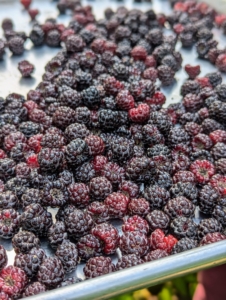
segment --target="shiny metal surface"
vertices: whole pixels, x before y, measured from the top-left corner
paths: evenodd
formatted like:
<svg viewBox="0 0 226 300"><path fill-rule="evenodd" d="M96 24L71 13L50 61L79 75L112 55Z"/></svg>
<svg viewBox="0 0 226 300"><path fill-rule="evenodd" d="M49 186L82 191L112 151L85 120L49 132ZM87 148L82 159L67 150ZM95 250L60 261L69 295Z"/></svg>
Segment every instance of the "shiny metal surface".
<svg viewBox="0 0 226 300"><path fill-rule="evenodd" d="M216 266L226 262L226 241L202 247L169 257L158 260L153 262L147 263L134 267L114 273L109 274L101 277L85 281L85 282L59 289L54 291L50 291L36 296L25 298L29 300L79 300L101 300L108 299L119 294L154 285L173 278L197 271L201 269Z"/></svg>
<svg viewBox="0 0 226 300"><path fill-rule="evenodd" d="M77 299L81 300L98 299L108 299L114 295L120 294L124 292L141 288L153 285L170 278L220 264L226 262L226 242L221 242L216 244L189 251L178 255L165 258L154 262L148 263L122 271L97 278L64 288L51 291L39 296L32 297L26 299L47 300L68 300ZM12 56L8 50L3 61L0 61L0 96L4 97L13 92L19 93L25 96L30 89L34 89L41 80L45 65L60 49L50 48L46 46L38 48L33 48L31 43L27 41L25 47L27 49L22 56ZM152 4L148 3L134 4L132 0L127 0L119 2L112 0L98 0L88 1L81 2L93 6L93 10L98 19L103 17L104 9L110 6L115 9L119 6L124 5L129 8L139 8L143 10L154 8L156 12L162 12L166 13L170 12L170 7L167 1L163 0L153 0ZM23 30L28 34L32 26L29 20L29 16L22 10L19 0L12 0L8 1L0 1L0 23L4 17L11 17L14 21L16 30ZM201 65L201 76L216 69L209 62L198 59L194 48L188 50L182 49L179 42L177 48L182 53L183 59L183 66L188 63ZM176 80L172 86L161 88L167 98L167 104L181 101L180 88L186 77L183 67L176 75ZM56 17L58 14L54 2L46 0L33 0L33 7L39 9L41 13L38 19L41 22L50 17ZM24 59L26 59L35 64L35 70L34 74L31 78L21 79L20 73L17 69L18 62ZM0 239L0 244L3 244L7 250L9 259L9 264L13 264L15 255L10 241ZM214 29L215 36L222 48L226 46L226 40L218 29ZM68 276L77 276L84 279L83 268L85 264L79 264L75 272ZM47 240L42 239L42 246L48 255L53 255L53 251L48 245ZM67 24L70 19L70 15L59 17L59 22ZM197 207L195 217L197 224L200 220L200 215ZM113 224L120 230L121 221L119 221ZM112 257L115 263L121 252L118 251L116 256ZM57 211L53 209L49 209L54 216ZM165 33L170 35L170 31L166 28ZM0 28L0 36L3 35Z"/></svg>

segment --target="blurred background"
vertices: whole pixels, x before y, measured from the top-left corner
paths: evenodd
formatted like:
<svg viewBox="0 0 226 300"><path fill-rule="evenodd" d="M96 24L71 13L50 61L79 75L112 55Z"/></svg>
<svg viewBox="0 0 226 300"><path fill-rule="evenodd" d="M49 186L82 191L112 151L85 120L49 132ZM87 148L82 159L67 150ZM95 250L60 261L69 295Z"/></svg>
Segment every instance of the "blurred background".
<svg viewBox="0 0 226 300"><path fill-rule="evenodd" d="M171 281L166 282L163 284L159 285L146 289L139 290L129 294L125 294L108 300L192 300L197 284L197 274L192 274L184 277L180 277L175 279ZM218 300L224 300L222 299L215 299Z"/></svg>

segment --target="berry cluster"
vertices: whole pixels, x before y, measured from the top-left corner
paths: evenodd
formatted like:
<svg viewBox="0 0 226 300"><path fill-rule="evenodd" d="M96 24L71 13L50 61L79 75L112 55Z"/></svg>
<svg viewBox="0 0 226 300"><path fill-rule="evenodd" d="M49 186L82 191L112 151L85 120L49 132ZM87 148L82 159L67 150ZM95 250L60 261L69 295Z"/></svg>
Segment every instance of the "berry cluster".
<svg viewBox="0 0 226 300"><path fill-rule="evenodd" d="M105 10L105 20L96 21L90 6L82 7L79 1L60 0L57 6L62 14L68 9L73 10L73 19L66 28L50 18L42 26L36 22L29 37L36 46L46 43L50 46L59 46L62 41L65 47L46 65L43 79L35 90L28 91L27 98L15 93L10 94L4 99L0 98L0 238L11 239L16 254L14 266L7 266L7 255L4 247L0 246L0 292L13 299L30 296L55 288L79 282L78 278L65 278L65 274L73 272L81 260L85 263L84 275L88 279L188 250L225 239L226 213L225 195L226 191L226 87L219 72L210 73L200 78L200 66L186 65L187 79L181 87L182 102L163 107L166 98L157 85L159 79L163 85L173 84L175 73L181 68L182 56L174 49L178 38L186 48L196 42L199 56L206 58L214 55L215 42L211 31L215 13L207 6L190 1L180 2L174 1L174 11L169 17L150 11L131 10L121 7L115 12L110 9ZM9 21L2 24L10 49L16 54L20 53L23 38L13 31ZM40 246L41 237L46 237L55 255L49 258ZM33 68L26 62L20 65L23 76L28 76ZM169 37L164 34L164 27L167 21L176 34ZM111 223L115 219L123 219L122 234ZM195 211L201 211L205 217L198 225L194 220ZM115 254L118 248L122 253L115 265L109 255ZM57 209L55 223L48 207ZM24 7L28 9L32 1L21 0Z"/></svg>

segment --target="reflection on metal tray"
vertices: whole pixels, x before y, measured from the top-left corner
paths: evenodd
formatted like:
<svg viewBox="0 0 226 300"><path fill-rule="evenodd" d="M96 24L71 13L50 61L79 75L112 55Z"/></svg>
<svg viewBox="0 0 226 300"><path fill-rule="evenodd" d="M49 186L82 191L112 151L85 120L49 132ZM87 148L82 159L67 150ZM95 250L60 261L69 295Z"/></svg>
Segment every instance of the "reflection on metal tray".
<svg viewBox="0 0 226 300"><path fill-rule="evenodd" d="M26 299L47 300L69 300L76 299L80 300L99 299L108 299L113 296L124 292L149 286L156 284L168 279L226 262L226 242L219 243L188 251L184 253L169 257L153 262L141 265L125 270L100 277L67 287L50 291L40 295L28 298ZM40 48L33 48L32 51L25 51L24 55L19 57L13 57L8 51L4 60L0 63L0 96L4 97L13 92L21 93L25 96L30 89L34 89L41 80L45 65L59 50L45 46ZM153 0L153 4L147 3L134 4L132 0L119 1L107 0L95 0L93 1L82 1L82 3L92 5L94 12L98 19L102 18L104 10L109 6L115 9L119 6L124 5L130 9L135 7L144 10L152 8L157 12L169 13L171 10L168 2L163 0ZM15 20L16 30L25 30L28 34L32 25L29 20L29 16L23 11L19 1L12 1L0 2L0 22L5 17L9 16ZM180 87L187 76L182 68L176 75L176 80L172 86L162 88L167 98L167 104L177 102L181 100L180 91ZM216 69L209 62L200 60L196 56L195 49L190 50L180 49L180 44L178 43L177 47L183 55L183 66L188 63L200 64L202 71L201 76ZM43 0L33 0L34 7L38 7L41 13L38 19L42 23L47 17L55 17L58 15L54 2ZM26 59L35 64L36 69L32 78L25 79L21 79L17 66L22 59ZM3 244L7 250L9 259L9 264L13 264L15 255L10 241L0 239L0 244ZM226 46L226 39L222 37L219 30L214 29L215 36L222 48ZM76 275L84 280L83 270L84 264L79 264L75 272L68 276ZM47 255L51 255L55 252L48 246L47 240L42 239L42 246L46 251ZM58 21L67 24L71 16L60 16ZM199 211L196 208L195 221L198 223L200 219ZM121 221L115 221L114 225L120 230ZM28 50L32 48L31 42L26 42L26 49ZM116 261L121 252L119 250L112 260ZM55 217L56 209L49 209ZM166 28L166 34L170 33Z"/></svg>

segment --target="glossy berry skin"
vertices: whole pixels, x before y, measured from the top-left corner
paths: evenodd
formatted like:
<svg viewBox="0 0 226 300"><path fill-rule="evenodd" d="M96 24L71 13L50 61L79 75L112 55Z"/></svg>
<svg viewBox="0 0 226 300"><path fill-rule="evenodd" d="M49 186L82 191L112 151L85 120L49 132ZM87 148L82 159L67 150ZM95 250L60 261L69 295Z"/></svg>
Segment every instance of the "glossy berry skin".
<svg viewBox="0 0 226 300"><path fill-rule="evenodd" d="M150 248L153 250L158 250L156 249L164 250L169 254L170 254L172 249L177 242L177 240L174 236L170 235L166 236L165 235L163 231L159 229L156 229L151 235L149 239Z"/></svg>
<svg viewBox="0 0 226 300"><path fill-rule="evenodd" d="M197 226L192 219L191 219L184 217L177 217L171 222L170 227L175 237L176 237L179 239L186 237L195 239L197 235Z"/></svg>
<svg viewBox="0 0 226 300"><path fill-rule="evenodd" d="M168 201L164 208L164 212L172 219L173 219L180 216L191 217L194 215L195 209L195 205L190 201L186 198L182 196L175 198Z"/></svg>
<svg viewBox="0 0 226 300"><path fill-rule="evenodd" d="M168 255L167 251L161 249L157 249L155 250L154 250L150 252L146 255L145 255L143 259L144 259L145 262L148 262L160 259L168 256L169 254Z"/></svg>
<svg viewBox="0 0 226 300"><path fill-rule="evenodd" d="M160 187L156 185L154 185L146 188L144 193L144 197L150 204L150 208L153 209L159 209L163 207L167 202L169 200L170 196L169 192L163 187Z"/></svg>
<svg viewBox="0 0 226 300"><path fill-rule="evenodd" d="M156 229L160 229L164 232L167 232L169 227L170 221L170 219L168 215L163 212L159 210L153 210L153 211L148 214L147 213L146 220L147 220L149 225L150 231L155 231Z"/></svg>
<svg viewBox="0 0 226 300"><path fill-rule="evenodd" d="M119 259L115 267L116 267L116 270L121 270L134 266L138 265L143 263L143 260L138 256L134 254L127 254L129 255L124 255L120 258Z"/></svg>
<svg viewBox="0 0 226 300"><path fill-rule="evenodd" d="M174 246L171 252L171 254L175 254L179 253L196 248L197 246L197 242L196 240L185 237L185 238L180 239Z"/></svg>
<svg viewBox="0 0 226 300"><path fill-rule="evenodd" d="M92 217L93 221L97 224L99 224L109 220L110 218L108 210L108 208L103 202L95 201L94 201L87 207L87 211L89 212Z"/></svg>
<svg viewBox="0 0 226 300"><path fill-rule="evenodd" d="M23 297L28 297L40 294L40 293L44 293L46 290L46 286L43 284L39 282L34 282L32 283L26 287L23 293Z"/></svg>
<svg viewBox="0 0 226 300"><path fill-rule="evenodd" d="M127 212L127 207L129 203L129 198L124 195L125 194L117 193L112 193L105 199L104 204L108 207L109 215L112 218L122 218Z"/></svg>
<svg viewBox="0 0 226 300"><path fill-rule="evenodd" d="M65 240L68 238L68 233L67 235L66 228L64 222L60 221L58 221L55 223L49 228L48 233L48 239L51 246L51 247L55 249L56 248Z"/></svg>
<svg viewBox="0 0 226 300"><path fill-rule="evenodd" d="M26 274L28 278L30 278L34 277L37 273L42 262L45 257L46 259L46 255L43 249L39 248L40 249L34 248L33 248L26 254L22 254L20 253L16 255L14 262L14 266L15 266L23 270Z"/></svg>
<svg viewBox="0 0 226 300"><path fill-rule="evenodd" d="M107 255L113 254L115 253L118 246L119 240L119 235L118 231L113 225L106 223L101 223L103 224L99 224L92 228L91 233L93 235L99 239L102 242L103 246L103 252Z"/></svg>
<svg viewBox="0 0 226 300"><path fill-rule="evenodd" d="M125 217L124 223L122 226L122 231L125 232L130 232L137 231L139 232L147 235L149 231L149 227L148 222L139 216L135 215L126 219Z"/></svg>
<svg viewBox="0 0 226 300"><path fill-rule="evenodd" d="M40 241L38 237L36 237L34 233L27 231L20 231L13 237L12 242L13 247L15 252L18 253L27 253L33 248L39 248L40 246Z"/></svg>
<svg viewBox="0 0 226 300"><path fill-rule="evenodd" d="M31 205L27 206L21 216L21 224L23 229L26 230L33 232L41 236L45 236L46 235L49 228L52 224L52 217L51 213L46 210L39 204L29 204Z"/></svg>
<svg viewBox="0 0 226 300"><path fill-rule="evenodd" d="M217 174L213 176L210 181L210 185L215 189L217 193L221 195L223 198L226 193L226 176L218 174Z"/></svg>
<svg viewBox="0 0 226 300"><path fill-rule="evenodd" d="M60 260L56 257L47 257L49 258L45 258L40 266L37 276L38 281L42 283L48 288L53 288L55 287L63 281L65 272L64 271L63 266Z"/></svg>
<svg viewBox="0 0 226 300"><path fill-rule="evenodd" d="M130 109L128 115L129 115L129 119L133 122L137 123L141 123L141 124L147 121L149 117L150 111L150 109L148 105L144 103L142 104L140 104L135 108Z"/></svg>
<svg viewBox="0 0 226 300"><path fill-rule="evenodd" d="M72 210L74 211L69 212L65 221L66 228L68 233L75 238L82 236L88 233L90 229L91 229L93 225L93 221L91 215L87 212L77 209Z"/></svg>
<svg viewBox="0 0 226 300"><path fill-rule="evenodd" d="M64 157L63 152L58 149L54 148L53 149L49 148L42 148L38 155L38 162L40 166L40 167L43 171L52 172L56 171L60 166Z"/></svg>
<svg viewBox="0 0 226 300"><path fill-rule="evenodd" d="M5 268L0 272L0 287L1 291L5 293L10 297L15 297L15 298L19 297L22 293L27 283L27 277L24 271L16 267L10 266L9 266Z"/></svg>
<svg viewBox="0 0 226 300"><path fill-rule="evenodd" d="M96 201L103 201L108 195L112 193L112 186L111 182L104 177L96 177L91 180L89 185L91 198Z"/></svg>
<svg viewBox="0 0 226 300"><path fill-rule="evenodd" d="M73 183L68 186L69 198L69 202L79 208L85 207L89 204L90 200L90 190L88 186L86 184L82 183Z"/></svg>
<svg viewBox="0 0 226 300"><path fill-rule="evenodd" d="M27 61L25 60L23 61L22 61L18 64L18 68L23 78L24 77L30 77L34 70L34 65L33 65Z"/></svg>
<svg viewBox="0 0 226 300"><path fill-rule="evenodd" d="M19 213L13 209L5 209L0 212L0 237L5 239L9 239L13 237L19 230L20 225L21 221L21 217Z"/></svg>
<svg viewBox="0 0 226 300"><path fill-rule="evenodd" d="M59 180L51 182L50 182L44 185L43 192L42 204L43 206L58 207L62 206L66 204L67 204L69 196L68 193L66 186Z"/></svg>
<svg viewBox="0 0 226 300"><path fill-rule="evenodd" d="M7 253L5 249L1 244L0 246L0 270L1 270L7 265L8 261Z"/></svg>
<svg viewBox="0 0 226 300"><path fill-rule="evenodd" d="M222 232L222 226L220 222L214 218L209 218L207 219L201 220L201 221L198 225L198 232L197 230L198 238L201 240L206 234L211 233L218 232Z"/></svg>
<svg viewBox="0 0 226 300"><path fill-rule="evenodd" d="M203 246L213 243L221 241L226 239L226 236L225 235L220 233L221 232L216 232L214 233L209 233L203 237L203 239L201 240L199 245L202 246Z"/></svg>
<svg viewBox="0 0 226 300"><path fill-rule="evenodd" d="M147 199L142 198L138 198L136 199L131 199L130 203L128 205L128 211L129 215L138 215L142 217L145 217L150 211L150 206L148 201L145 200Z"/></svg>
<svg viewBox="0 0 226 300"><path fill-rule="evenodd" d="M76 267L78 263L78 251L76 245L68 240L63 240L63 242L58 246L55 254L56 256L61 262L66 273L69 273L76 269Z"/></svg>
<svg viewBox="0 0 226 300"><path fill-rule="evenodd" d="M77 244L78 254L81 259L86 261L92 257L99 256L97 255L102 255L102 248L101 241L96 237L92 234L89 234L85 236L80 238Z"/></svg>
<svg viewBox="0 0 226 300"><path fill-rule="evenodd" d="M143 256L148 252L149 248L148 240L146 235L142 233L134 231L135 232L127 232L123 234L120 238L119 247L123 254L134 254L142 257Z"/></svg>
<svg viewBox="0 0 226 300"><path fill-rule="evenodd" d="M94 257L89 259L85 266L83 270L85 275L87 279L92 278L98 277L115 271L115 267L112 262L110 257L105 257L101 256L99 257Z"/></svg>

